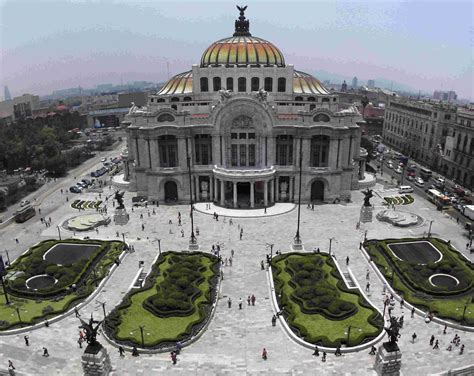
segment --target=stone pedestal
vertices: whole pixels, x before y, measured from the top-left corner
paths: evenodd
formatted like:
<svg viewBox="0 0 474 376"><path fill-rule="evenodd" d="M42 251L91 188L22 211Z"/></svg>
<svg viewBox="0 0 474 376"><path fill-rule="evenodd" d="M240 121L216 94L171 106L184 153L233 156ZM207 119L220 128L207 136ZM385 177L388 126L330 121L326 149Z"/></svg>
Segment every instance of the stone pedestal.
<svg viewBox="0 0 474 376"><path fill-rule="evenodd" d="M368 222L372 222L373 212L373 207L371 206L362 206L360 214L360 222L364 223Z"/></svg>
<svg viewBox="0 0 474 376"><path fill-rule="evenodd" d="M100 343L97 342L93 345L89 344L86 349L82 357L82 365L83 371L85 376L105 376L110 374L111 368L111 364L109 356L106 350Z"/></svg>
<svg viewBox="0 0 474 376"><path fill-rule="evenodd" d="M303 249L303 243L301 239L302 238L298 239L295 238L292 244L292 250L295 251L302 251Z"/></svg>
<svg viewBox="0 0 474 376"><path fill-rule="evenodd" d="M188 250L193 251L195 251L199 249L199 246L196 239L190 239L188 247Z"/></svg>
<svg viewBox="0 0 474 376"><path fill-rule="evenodd" d="M129 219L129 214L127 213L125 208L121 209L115 209L114 218L114 223L117 225L125 225L128 223Z"/></svg>
<svg viewBox="0 0 474 376"><path fill-rule="evenodd" d="M401 359L402 355L397 345L392 345L387 342L382 344L379 348L377 353L374 368L379 376L396 376L400 375L401 363Z"/></svg>

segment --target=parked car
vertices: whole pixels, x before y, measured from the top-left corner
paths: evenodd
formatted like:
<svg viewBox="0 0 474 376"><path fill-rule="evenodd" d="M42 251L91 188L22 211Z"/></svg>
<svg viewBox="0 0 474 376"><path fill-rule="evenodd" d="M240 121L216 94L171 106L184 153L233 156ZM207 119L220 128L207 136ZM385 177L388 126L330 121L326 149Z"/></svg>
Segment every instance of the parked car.
<svg viewBox="0 0 474 376"><path fill-rule="evenodd" d="M413 181L415 180L415 176L411 174L408 174L410 175L406 175L408 176L406 177L408 181Z"/></svg>
<svg viewBox="0 0 474 376"><path fill-rule="evenodd" d="M86 179L84 179L80 180L88 186L92 185L92 182L90 180Z"/></svg>
<svg viewBox="0 0 474 376"><path fill-rule="evenodd" d="M108 160L106 158L102 158L101 161L101 162L105 162Z"/></svg>
<svg viewBox="0 0 474 376"><path fill-rule="evenodd" d="M79 187L75 186L71 186L69 189L71 193L81 193L82 191Z"/></svg>
<svg viewBox="0 0 474 376"><path fill-rule="evenodd" d="M400 174L404 173L403 172L403 169L399 166L395 169L395 173Z"/></svg>
<svg viewBox="0 0 474 376"><path fill-rule="evenodd" d="M424 180L421 178L419 177L415 179L415 185L419 186L420 187L424 187Z"/></svg>
<svg viewBox="0 0 474 376"><path fill-rule="evenodd" d="M26 206L31 203L30 202L29 200L22 200L20 204L21 208L22 207Z"/></svg>
<svg viewBox="0 0 474 376"><path fill-rule="evenodd" d="M460 186L459 185L455 185L454 188L454 192L461 197L464 197L466 194L465 190Z"/></svg>

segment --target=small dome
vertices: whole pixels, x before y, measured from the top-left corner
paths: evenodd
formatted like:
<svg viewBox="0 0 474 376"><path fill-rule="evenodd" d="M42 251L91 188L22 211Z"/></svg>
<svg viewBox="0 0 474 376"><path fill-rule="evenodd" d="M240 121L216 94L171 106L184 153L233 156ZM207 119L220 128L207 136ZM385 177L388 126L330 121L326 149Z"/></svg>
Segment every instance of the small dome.
<svg viewBox="0 0 474 376"><path fill-rule="evenodd" d="M269 66L274 65L284 68L285 64L283 55L279 49L271 43L263 39L248 35L242 36L239 35L217 41L210 45L204 52L201 59L201 67L205 67L215 65L239 65L243 66L252 65L265 65Z"/></svg>
<svg viewBox="0 0 474 376"><path fill-rule="evenodd" d="M311 75L300 71L294 71L293 86L293 92L296 94L321 94L325 95L330 94L328 90L324 87L320 81Z"/></svg>
<svg viewBox="0 0 474 376"><path fill-rule="evenodd" d="M184 94L192 93L193 86L192 75L192 71L188 71L183 73L178 74L173 77L162 87L158 93L158 95Z"/></svg>

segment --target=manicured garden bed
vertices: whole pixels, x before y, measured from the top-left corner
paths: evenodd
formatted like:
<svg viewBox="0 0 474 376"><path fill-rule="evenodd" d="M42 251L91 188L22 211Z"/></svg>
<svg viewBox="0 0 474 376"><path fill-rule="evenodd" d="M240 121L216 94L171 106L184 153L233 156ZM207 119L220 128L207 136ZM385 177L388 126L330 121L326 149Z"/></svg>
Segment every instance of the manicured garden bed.
<svg viewBox="0 0 474 376"><path fill-rule="evenodd" d="M408 239L367 240L363 245L371 258L385 277L391 284L394 289L403 296L406 301L427 312L431 311L439 317L459 322L469 326L474 326L474 265L466 259L446 242L440 239L416 239L410 238ZM423 251L422 245L428 241L442 254L441 260L428 262L424 266L421 261L439 259L415 254L406 261L397 258L390 249L389 245L406 243L405 248L413 245L412 253ZM452 281L448 281L449 276L453 277ZM432 283L438 279L438 284Z"/></svg>
<svg viewBox="0 0 474 376"><path fill-rule="evenodd" d="M95 209L99 208L102 203L101 199L97 201L81 200L77 199L70 204L72 208L81 210L82 209Z"/></svg>
<svg viewBox="0 0 474 376"><path fill-rule="evenodd" d="M275 293L291 328L301 337L308 342L322 346L335 347L339 345L355 346L374 338L381 332L383 325L382 316L365 299L359 290L346 287L331 257L325 254L290 253L277 256L272 259L273 277L275 284Z"/></svg>
<svg viewBox="0 0 474 376"><path fill-rule="evenodd" d="M123 251L123 243L116 241L111 242L98 240L46 240L29 249L26 253L14 261L7 269L7 290L11 304L5 306L5 297L0 287L0 330L11 329L20 326L34 324L57 315L69 309L72 304L84 299L92 293L99 282L108 274L111 267ZM87 258L72 259L72 263L61 266L43 259L43 255L56 244L82 244L86 246L95 245L97 249ZM35 277L42 276L42 281L49 277L53 278L56 282L47 284L35 283ZM28 287L25 281L29 280Z"/></svg>
<svg viewBox="0 0 474 376"><path fill-rule="evenodd" d="M414 200L413 196L406 194L407 195L392 196L388 197L384 197L384 201L389 205L407 205L411 204L415 201Z"/></svg>
<svg viewBox="0 0 474 376"><path fill-rule="evenodd" d="M167 252L162 254L154 265L142 288L129 292L120 304L107 316L105 328L108 334L116 341L126 345L150 348L158 348L173 345L178 341L184 341L197 333L208 320L217 291L219 265L217 257L209 254L198 252L187 253ZM145 334L143 345L139 325L144 327Z"/></svg>

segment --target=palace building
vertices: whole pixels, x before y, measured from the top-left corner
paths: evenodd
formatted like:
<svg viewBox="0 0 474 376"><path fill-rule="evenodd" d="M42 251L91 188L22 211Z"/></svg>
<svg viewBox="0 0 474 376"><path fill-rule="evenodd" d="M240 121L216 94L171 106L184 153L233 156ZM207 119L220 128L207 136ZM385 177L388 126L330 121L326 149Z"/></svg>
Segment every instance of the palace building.
<svg viewBox="0 0 474 376"><path fill-rule="evenodd" d="M353 189L358 189L358 179L364 178L365 162L360 149L361 133L357 122L362 120L356 106L343 108L336 95L332 95L318 79L287 64L282 52L271 42L251 35L244 11L240 8L240 16L236 22L233 36L216 41L203 52L199 65L193 65L191 70L176 75L167 82L158 93L148 96L146 106L140 107L133 105L124 121L127 128L128 154L124 179L129 182L129 188L150 201L169 202L189 202L191 192L195 201L212 201L219 205L243 208L269 206L276 202L293 202L298 200L299 179L301 166L301 197L304 202L349 200Z"/></svg>

